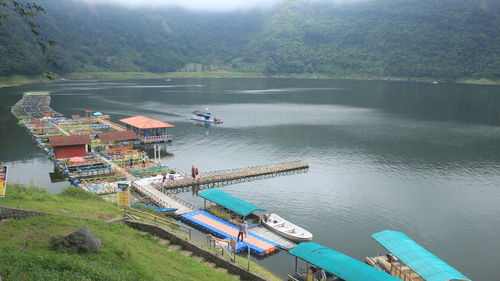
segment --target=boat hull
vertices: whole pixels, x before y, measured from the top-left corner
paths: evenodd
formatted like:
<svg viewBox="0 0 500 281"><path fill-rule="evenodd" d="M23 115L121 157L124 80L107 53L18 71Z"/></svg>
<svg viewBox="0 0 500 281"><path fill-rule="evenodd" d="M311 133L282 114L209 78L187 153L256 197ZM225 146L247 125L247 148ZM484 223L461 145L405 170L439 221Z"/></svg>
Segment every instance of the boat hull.
<svg viewBox="0 0 500 281"><path fill-rule="evenodd" d="M293 224L274 214L270 217L270 222L263 221L262 224L267 228L288 239L295 242L304 242L312 240L313 236L310 232ZM279 222L276 224L271 224L271 221L273 221L276 220ZM281 227L276 227L276 225L282 225L286 226L285 228ZM287 231L282 231L285 230Z"/></svg>

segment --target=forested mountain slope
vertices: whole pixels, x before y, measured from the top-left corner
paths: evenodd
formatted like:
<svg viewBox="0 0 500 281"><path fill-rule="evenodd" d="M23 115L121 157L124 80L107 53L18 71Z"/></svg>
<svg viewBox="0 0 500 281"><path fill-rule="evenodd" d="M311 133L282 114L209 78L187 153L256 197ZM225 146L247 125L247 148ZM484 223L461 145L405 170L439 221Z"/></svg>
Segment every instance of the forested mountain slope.
<svg viewBox="0 0 500 281"><path fill-rule="evenodd" d="M32 75L48 69L59 73L93 71L131 71L164 72L183 70L188 63L203 64L202 70L227 69L241 71L255 71L269 74L322 73L338 76L409 77L420 77L444 79L477 78L500 79L500 1L492 0L372 0L337 3L333 1L286 1L270 9L215 13L185 11L175 8L140 8L132 9L108 5L92 5L72 0L38 0L48 12L40 20L47 38L57 40L59 44L51 49L51 56L58 62L58 66L47 65L44 58L37 49L25 28L20 25L18 20L11 18L0 27L0 77L15 74Z"/></svg>

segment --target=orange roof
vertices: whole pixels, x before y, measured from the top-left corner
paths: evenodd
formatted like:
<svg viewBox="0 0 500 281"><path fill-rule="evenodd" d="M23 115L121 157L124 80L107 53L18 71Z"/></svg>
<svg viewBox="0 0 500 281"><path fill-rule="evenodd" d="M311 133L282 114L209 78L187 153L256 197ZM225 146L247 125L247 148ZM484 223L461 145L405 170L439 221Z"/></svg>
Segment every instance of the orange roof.
<svg viewBox="0 0 500 281"><path fill-rule="evenodd" d="M175 127L174 125L164 122L147 117L143 116L135 116L127 118L123 119L119 120L124 123L140 129L164 128Z"/></svg>

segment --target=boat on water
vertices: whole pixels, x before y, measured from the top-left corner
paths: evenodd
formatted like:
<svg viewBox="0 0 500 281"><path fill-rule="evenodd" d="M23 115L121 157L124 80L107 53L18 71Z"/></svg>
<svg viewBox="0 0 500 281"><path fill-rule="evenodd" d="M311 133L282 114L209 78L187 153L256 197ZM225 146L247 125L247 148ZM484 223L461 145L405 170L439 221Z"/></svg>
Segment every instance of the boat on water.
<svg viewBox="0 0 500 281"><path fill-rule="evenodd" d="M368 257L365 260L366 263L379 270L387 273L404 281L446 280L463 281L470 281L471 279L467 277L457 270L421 246L405 234L401 232L390 230L385 230L374 234L370 236L383 247L388 253L382 256Z"/></svg>
<svg viewBox="0 0 500 281"><path fill-rule="evenodd" d="M310 232L284 219L276 214L271 214L263 217L262 224L266 227L274 231L284 237L295 242L301 242L308 241L312 240L313 236Z"/></svg>
<svg viewBox="0 0 500 281"><path fill-rule="evenodd" d="M295 257L295 268L294 273L288 275L288 281L369 281L401 281L401 280L386 273L378 270L353 258L335 250L313 242L304 242L291 249L288 253ZM306 261L306 268L299 267L299 259L301 264ZM449 280L447 279L439 279L442 280Z"/></svg>
<svg viewBox="0 0 500 281"><path fill-rule="evenodd" d="M202 111L197 110L197 111L192 112L193 116L192 115L191 120L208 123L219 124L224 123L220 119L215 117L213 113L209 112L208 110Z"/></svg>

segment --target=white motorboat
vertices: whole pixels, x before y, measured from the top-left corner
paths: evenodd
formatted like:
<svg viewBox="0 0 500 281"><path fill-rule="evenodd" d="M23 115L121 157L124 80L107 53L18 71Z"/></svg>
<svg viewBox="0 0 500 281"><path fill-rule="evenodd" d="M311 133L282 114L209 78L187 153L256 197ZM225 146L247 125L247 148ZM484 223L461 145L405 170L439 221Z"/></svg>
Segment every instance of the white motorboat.
<svg viewBox="0 0 500 281"><path fill-rule="evenodd" d="M193 113L193 117L192 115L191 120L208 123L218 124L222 124L223 122L219 118L215 118L213 113L209 112L208 113L208 108L206 108L206 111L195 111L191 113Z"/></svg>
<svg viewBox="0 0 500 281"><path fill-rule="evenodd" d="M308 231L282 218L276 214L271 214L269 215L265 215L263 221L262 219L262 224L266 227L274 231L284 237L295 242L299 242L310 241L314 236Z"/></svg>

